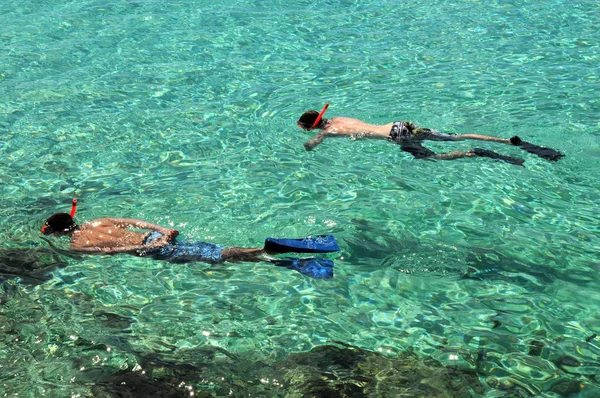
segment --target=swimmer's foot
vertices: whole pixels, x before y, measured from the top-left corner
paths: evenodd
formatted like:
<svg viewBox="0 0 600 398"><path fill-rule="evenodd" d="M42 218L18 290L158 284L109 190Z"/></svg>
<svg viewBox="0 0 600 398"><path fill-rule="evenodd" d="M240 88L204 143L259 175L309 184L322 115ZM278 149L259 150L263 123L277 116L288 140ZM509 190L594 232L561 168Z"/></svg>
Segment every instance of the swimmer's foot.
<svg viewBox="0 0 600 398"><path fill-rule="evenodd" d="M474 148L469 151L477 156L482 157L487 157L493 159L501 160L508 163L514 164L519 166L523 166L524 160L522 159L504 155L499 154L490 150L487 150L479 148Z"/></svg>
<svg viewBox="0 0 600 398"><path fill-rule="evenodd" d="M523 141L517 136L510 138L511 145L520 146L524 150L528 152L536 155L545 159L552 161L557 161L564 157L564 154L551 148L543 147Z"/></svg>
<svg viewBox="0 0 600 398"><path fill-rule="evenodd" d="M514 136L510 138L510 141L512 145L519 146L521 145L522 141L519 136Z"/></svg>

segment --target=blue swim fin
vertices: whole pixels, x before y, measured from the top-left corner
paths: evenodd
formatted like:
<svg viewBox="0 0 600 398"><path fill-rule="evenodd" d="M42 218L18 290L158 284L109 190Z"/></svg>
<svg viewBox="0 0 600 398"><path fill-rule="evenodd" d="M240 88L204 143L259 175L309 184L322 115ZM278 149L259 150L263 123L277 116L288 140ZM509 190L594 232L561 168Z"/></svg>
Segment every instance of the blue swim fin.
<svg viewBox="0 0 600 398"><path fill-rule="evenodd" d="M316 279L328 279L333 278L333 269L334 263L330 260L319 258L307 258L303 259L293 258L288 258L286 259L276 260L276 259L269 261L273 264L295 270L303 274Z"/></svg>
<svg viewBox="0 0 600 398"><path fill-rule="evenodd" d="M310 237L299 239L287 239L267 238L265 241L264 249L271 252L278 253L286 253L290 252L301 253L325 253L339 251L340 249L335 239L332 235L320 235L315 237Z"/></svg>

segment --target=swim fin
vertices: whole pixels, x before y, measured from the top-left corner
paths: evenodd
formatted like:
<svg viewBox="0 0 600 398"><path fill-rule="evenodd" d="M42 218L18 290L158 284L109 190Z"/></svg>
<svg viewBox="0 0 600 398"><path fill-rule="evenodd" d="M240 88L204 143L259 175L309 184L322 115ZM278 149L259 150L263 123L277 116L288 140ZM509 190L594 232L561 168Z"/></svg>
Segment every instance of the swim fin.
<svg viewBox="0 0 600 398"><path fill-rule="evenodd" d="M333 278L333 269L334 263L330 260L319 258L307 258L303 259L295 258L288 258L284 259L274 259L269 261L273 264L295 270L307 276L317 279L328 279Z"/></svg>
<svg viewBox="0 0 600 398"><path fill-rule="evenodd" d="M523 141L517 136L513 136L515 137L510 138L510 142L516 146L520 146L524 150L528 152L539 156L545 159L552 161L557 161L566 156L560 152L550 148L540 146Z"/></svg>
<svg viewBox="0 0 600 398"><path fill-rule="evenodd" d="M483 157L488 157L488 158L501 160L516 165L523 166L524 160L522 159L504 155L499 154L490 150L487 150L479 148L474 148L470 150L478 156Z"/></svg>
<svg viewBox="0 0 600 398"><path fill-rule="evenodd" d="M279 253L287 253L291 252L300 253L325 253L339 251L340 249L333 235L321 235L314 237L309 237L301 239L287 239L267 238L265 241L264 249L270 252Z"/></svg>

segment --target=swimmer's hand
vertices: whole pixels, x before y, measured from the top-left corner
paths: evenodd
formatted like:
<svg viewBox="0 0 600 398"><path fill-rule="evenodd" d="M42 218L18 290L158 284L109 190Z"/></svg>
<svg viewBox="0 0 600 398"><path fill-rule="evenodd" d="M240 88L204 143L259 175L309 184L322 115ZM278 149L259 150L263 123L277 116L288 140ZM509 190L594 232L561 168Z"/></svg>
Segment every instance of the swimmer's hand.
<svg viewBox="0 0 600 398"><path fill-rule="evenodd" d="M179 234L180 233L176 230L174 229L170 229L165 235L165 239L166 238L168 242L170 242L176 238Z"/></svg>
<svg viewBox="0 0 600 398"><path fill-rule="evenodd" d="M173 229L174 230L167 230L163 233L164 234L150 243L150 244L146 245L146 247L157 247L164 246L169 244L177 237L179 233L178 231Z"/></svg>
<svg viewBox="0 0 600 398"><path fill-rule="evenodd" d="M317 134L314 138L304 143L304 148L308 151L310 151L325 140L326 136L327 136L325 132L320 132L322 133Z"/></svg>

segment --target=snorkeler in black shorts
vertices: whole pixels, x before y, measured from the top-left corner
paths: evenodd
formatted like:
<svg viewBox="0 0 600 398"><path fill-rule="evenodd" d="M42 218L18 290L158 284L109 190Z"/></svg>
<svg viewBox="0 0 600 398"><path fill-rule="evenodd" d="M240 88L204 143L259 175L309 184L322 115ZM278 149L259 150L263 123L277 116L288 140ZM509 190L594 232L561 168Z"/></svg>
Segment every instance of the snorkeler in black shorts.
<svg viewBox="0 0 600 398"><path fill-rule="evenodd" d="M486 157L499 160L518 165L523 165L524 159L502 155L486 149L474 148L467 151L456 151L438 154L429 149L422 146L422 141L452 141L475 140L501 143L520 147L524 150L546 159L556 161L565 155L550 148L542 147L523 141L517 136L507 139L476 134L449 134L417 126L410 122L404 121L395 122L384 125L371 125L355 118L335 117L330 120L322 118L328 106L327 103L321 112L311 110L304 113L297 122L298 126L307 131L317 129L321 130L316 136L304 144L305 149L309 151L313 149L327 138L334 137L371 138L391 141L400 145L402 150L407 152L419 159L430 159L449 160L468 157Z"/></svg>

